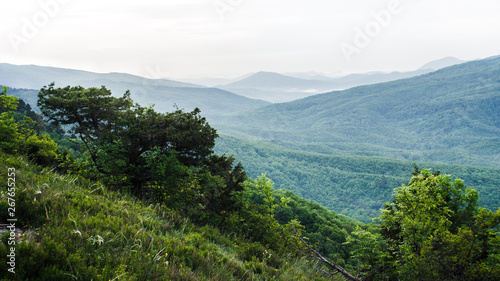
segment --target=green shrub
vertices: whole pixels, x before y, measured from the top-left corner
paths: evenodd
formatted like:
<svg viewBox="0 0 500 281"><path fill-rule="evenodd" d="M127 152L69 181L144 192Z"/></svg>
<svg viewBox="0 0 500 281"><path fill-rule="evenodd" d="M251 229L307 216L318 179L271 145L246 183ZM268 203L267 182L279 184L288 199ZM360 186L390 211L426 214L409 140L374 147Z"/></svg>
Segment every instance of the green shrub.
<svg viewBox="0 0 500 281"><path fill-rule="evenodd" d="M44 166L48 166L56 164L59 152L57 144L47 135L30 135L26 141L24 148L26 155L36 163Z"/></svg>

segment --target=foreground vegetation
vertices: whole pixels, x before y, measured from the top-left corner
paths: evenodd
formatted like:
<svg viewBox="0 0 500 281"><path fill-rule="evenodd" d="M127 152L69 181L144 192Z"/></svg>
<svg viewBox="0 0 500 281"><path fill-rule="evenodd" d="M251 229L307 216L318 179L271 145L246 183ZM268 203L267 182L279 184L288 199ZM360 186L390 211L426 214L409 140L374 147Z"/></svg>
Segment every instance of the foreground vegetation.
<svg viewBox="0 0 500 281"><path fill-rule="evenodd" d="M72 142L80 142L86 149L69 153L66 138L56 134L54 140L48 136L46 128L60 124L48 125L39 117L40 131L32 129L27 125L37 122L27 118L15 119L14 114L23 115L14 98L3 95L2 131L11 133L0 141L2 181L8 182L8 168L16 169L16 214L21 235L18 240L16 274L3 276L11 280L111 280L118 277L123 280L275 280L325 279L314 268L315 263L307 260L298 252L301 248L285 220L282 212L288 203L301 209L299 216L310 211L306 204L298 204L296 198L290 199L283 197L272 188L272 182L263 175L255 180L247 178L241 165L234 165L231 157L213 155L209 150L216 133L196 113L184 113L180 111L167 115L156 114L152 109L135 108L136 113L145 112L147 120L164 120L165 130L171 123L179 127L170 129L169 139L176 136L171 133L185 134L175 140L164 140L165 144L177 148L165 152L158 146L151 147L145 158L138 157L134 163L129 156L134 149L155 144L151 139L125 150L123 145L129 144L133 131L115 129L107 132L90 121L73 128ZM105 89L92 89L96 99L110 103L116 101L129 105L127 97L114 100ZM8 220L8 189L1 192L1 222ZM74 103L90 110L106 109L106 105L92 100L93 108L86 106L83 100ZM7 257L9 232L4 232L1 255ZM340 244L346 241L347 233L329 239L328 243ZM337 215L322 208L323 216L334 222ZM150 130L146 137L155 138L163 136L161 130ZM37 146L28 146L25 140L31 138L44 142ZM91 96L84 88L73 88L84 98ZM125 172L135 167L141 172L148 171L155 170L156 174ZM352 231L358 223L342 217ZM200 138L199 129L207 131L205 142ZM348 265L348 249L344 249L344 265ZM345 227L339 220L335 226L338 232ZM189 140L188 127L198 139ZM139 118L128 117L130 122L145 122ZM3 262L1 274L7 273L7 264ZM82 154L81 159L75 159L72 154ZM109 117L112 112L104 110L104 114ZM186 126L181 122L193 122ZM130 123L126 128L135 128ZM110 138L118 141L109 143Z"/></svg>
<svg viewBox="0 0 500 281"><path fill-rule="evenodd" d="M279 249L273 250L261 243L246 239L240 235L222 232L214 226L195 224L188 218L160 203L147 203L123 192L111 191L101 184L75 175L61 175L28 162L24 157L0 154L1 181L6 182L8 168L16 168L17 197L16 214L21 231L16 252L16 274L7 272L7 262L1 262L0 275L6 280L271 280L326 279L314 270L314 264L303 257ZM6 221L7 208L6 191L1 192L0 220ZM5 232L1 239L0 255L4 261L8 253L7 240L9 233Z"/></svg>
<svg viewBox="0 0 500 281"><path fill-rule="evenodd" d="M478 195L475 190L465 188L463 181L447 175L440 175L440 171L432 172L427 170L419 171L415 165L415 171L409 183L395 189L393 202L386 203L381 215L376 219L381 228L381 234L375 234L359 229L351 234L347 241L359 247L352 253L360 260L361 265L360 270L364 280L500 280L500 208L494 213L478 206Z"/></svg>
<svg viewBox="0 0 500 281"><path fill-rule="evenodd" d="M213 150L217 133L196 110L191 112L156 113L152 107L145 108L133 103L128 93L117 99L106 89L74 87L58 88L51 85L40 90L38 106L52 122L48 124L5 92L0 97L0 181L8 183L0 192L0 223L15 217L17 229L4 232L0 238L0 255L8 259L0 265L1 280L346 280L495 280L500 278L500 209L495 213L479 207L477 191L465 188L462 181L427 170L419 171L417 167L409 183L395 189L393 202L387 204L375 224L363 224L337 214L285 190L274 190L272 181L264 174L253 179L248 177L241 163L235 164L233 156L217 155ZM60 124L70 127L70 135L65 135Z"/></svg>

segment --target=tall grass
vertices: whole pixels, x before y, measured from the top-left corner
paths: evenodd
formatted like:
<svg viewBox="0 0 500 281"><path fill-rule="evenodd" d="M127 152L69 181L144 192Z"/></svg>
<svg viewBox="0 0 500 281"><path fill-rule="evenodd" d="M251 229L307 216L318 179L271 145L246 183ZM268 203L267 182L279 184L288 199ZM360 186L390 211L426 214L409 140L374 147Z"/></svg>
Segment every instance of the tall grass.
<svg viewBox="0 0 500 281"><path fill-rule="evenodd" d="M215 227L195 225L186 218L160 204L150 204L124 193L109 190L101 184L70 174L60 175L49 169L43 169L30 163L22 157L14 157L0 153L0 182L6 182L6 172L9 167L16 167L16 215L23 234L16 249L16 274L7 273L6 261L0 263L0 277L4 280L329 280L315 271L308 260L283 255L272 261L268 257L277 254L261 245L253 243L233 234L223 234ZM7 219L6 188L2 187L0 194L0 219L3 223ZM8 251L7 239L9 232L1 236L0 259L5 259ZM248 254L247 249L262 251L255 254Z"/></svg>

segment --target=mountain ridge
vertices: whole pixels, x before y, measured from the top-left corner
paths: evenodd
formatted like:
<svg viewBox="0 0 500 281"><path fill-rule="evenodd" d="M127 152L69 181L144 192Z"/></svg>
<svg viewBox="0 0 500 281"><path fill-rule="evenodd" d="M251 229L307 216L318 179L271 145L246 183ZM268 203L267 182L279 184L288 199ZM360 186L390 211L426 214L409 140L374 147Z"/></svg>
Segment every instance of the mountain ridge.
<svg viewBox="0 0 500 281"><path fill-rule="evenodd" d="M466 154L470 152L477 159L485 158L486 162L494 167L500 166L500 157L496 149L500 147L500 117L498 109L500 105L500 59L486 59L449 67L430 73L415 77L389 82L357 87L342 91L336 91L315 95L291 102L271 105L243 114L230 116L232 122L222 122L216 125L223 132L231 135L252 137L257 139L272 140L294 143L347 143L352 142L368 145L381 145L389 149L410 150L425 155L428 161L435 161L429 155L432 151L436 153L451 153L455 149L464 165L469 165ZM453 158L450 154L447 161Z"/></svg>
<svg viewBox="0 0 500 281"><path fill-rule="evenodd" d="M199 85L171 80L169 79L153 79L127 73L114 72L104 73L100 73L82 70L49 66L43 66L30 64L28 65L19 65L4 63L0 63L0 74L4 77L10 77L9 72L24 72L24 75L33 74L39 75L30 80L13 81L9 81L12 86L16 88L37 89L42 87L51 82L72 85L83 82L89 83L95 80L106 78L111 81L120 82L132 82L140 84L151 84L174 87L205 87ZM91 87L86 84L85 87Z"/></svg>
<svg viewBox="0 0 500 281"><path fill-rule="evenodd" d="M144 106L154 104L156 109L164 112L173 110L177 107L186 110L192 110L197 107L201 109L204 115L208 117L220 114L225 114L257 108L270 103L265 101L247 98L221 89L207 87L164 79L150 79L130 74L113 72L103 74L79 70L29 65L20 66L0 63L0 84L19 89L34 89L35 92L54 81L56 87L74 86L93 87L99 87L103 85L116 96L120 96L129 90L133 99ZM21 98L32 101L37 98L25 95ZM33 92L25 91L23 93L33 95ZM36 103L31 105L36 108Z"/></svg>
<svg viewBox="0 0 500 281"><path fill-rule="evenodd" d="M414 77L426 74L440 69L446 67L462 63L463 61L450 56L439 60L432 61L428 63L416 70L403 72L399 71L387 72L378 71L365 73L355 73L337 77L328 77L315 72L282 74L274 72L262 71L247 76L242 79L227 84L217 85L218 88L225 89L243 96L261 99L275 103L287 102L322 93L329 92L335 90L343 90L358 86L376 84Z"/></svg>

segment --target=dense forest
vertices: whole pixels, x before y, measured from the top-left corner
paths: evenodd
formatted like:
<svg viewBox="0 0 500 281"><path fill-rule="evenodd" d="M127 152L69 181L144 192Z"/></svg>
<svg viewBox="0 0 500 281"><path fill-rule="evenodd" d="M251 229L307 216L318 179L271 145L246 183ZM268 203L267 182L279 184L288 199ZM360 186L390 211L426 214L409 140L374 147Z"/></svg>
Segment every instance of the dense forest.
<svg viewBox="0 0 500 281"><path fill-rule="evenodd" d="M39 91L37 104L44 116L35 113L23 102L9 94L5 86L0 97L0 180L5 183L0 193L0 220L4 223L15 217L16 230L10 229L1 235L0 255L7 259L0 266L2 280L333 280L495 280L500 278L500 209L495 213L482 208L481 193L465 187L464 181L427 169L421 170L415 165L407 174L405 182L398 183L407 168L403 167L393 175L394 169L389 162L376 169L388 169L375 177L375 184L394 192L373 224L365 224L336 213L283 189L274 189L270 174L247 176L244 165L235 161L236 156L214 153L218 133L201 114L200 110L159 113L152 107L143 107L132 100L129 92L115 98L107 88L57 87L52 83ZM367 160L338 157L330 163L350 162L352 172L360 172L354 167L361 163L377 166ZM256 147L254 153L276 153L276 150L260 150ZM318 156L305 154L301 161L312 162L308 157ZM279 149L277 153L290 153Z"/></svg>
<svg viewBox="0 0 500 281"><path fill-rule="evenodd" d="M286 149L282 145L253 140L248 140L225 135L221 135L217 140L215 151L219 153L234 154L236 159L244 163L247 173L252 177L258 176L260 171L266 171L267 175L274 180L276 188L290 190L304 198L311 199L332 210L364 222L370 222L372 218L377 216L384 203L391 199L394 187L404 184L413 170L413 162L376 157L356 156L340 156ZM446 164L416 162L418 166L440 170L444 173L451 174L464 180L467 187L474 188L479 192L481 205L492 210L496 209L500 200L498 189L500 185L500 170L491 168L452 165Z"/></svg>

